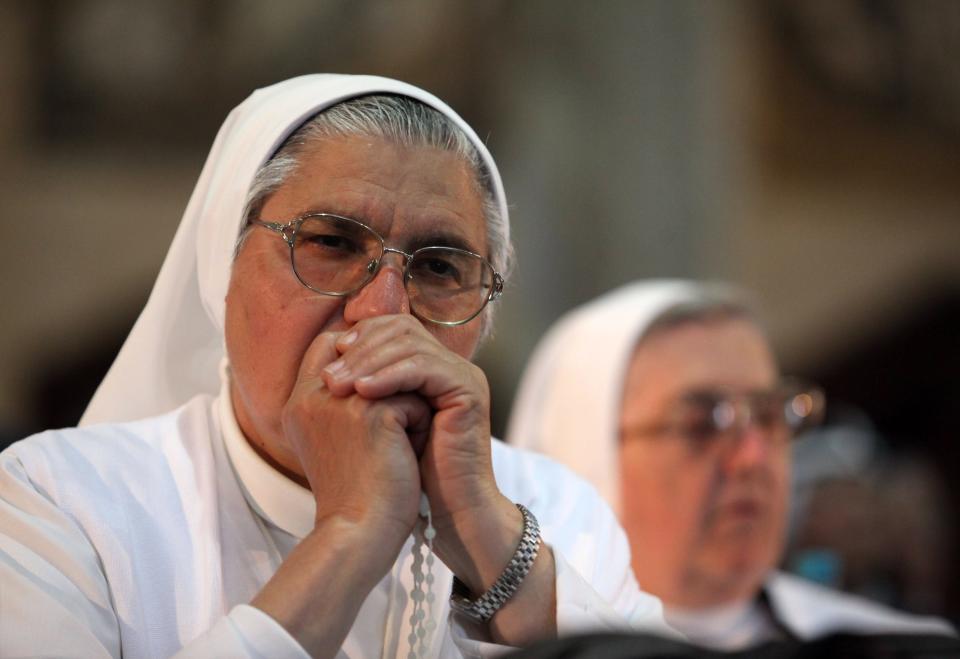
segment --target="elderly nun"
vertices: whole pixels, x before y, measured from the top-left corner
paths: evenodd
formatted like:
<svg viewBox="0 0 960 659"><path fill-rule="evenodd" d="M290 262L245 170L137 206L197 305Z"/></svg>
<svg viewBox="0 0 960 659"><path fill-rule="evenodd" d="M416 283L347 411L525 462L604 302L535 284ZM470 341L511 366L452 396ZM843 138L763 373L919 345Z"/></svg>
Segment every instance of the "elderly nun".
<svg viewBox="0 0 960 659"><path fill-rule="evenodd" d="M109 657L304 657L483 656L573 630L624 627L664 631L659 600L639 592L630 570L626 539L612 514L591 487L554 462L490 441L488 382L470 359L491 323L492 302L500 295L511 258L507 206L497 167L477 135L443 101L398 81L365 76L309 75L259 90L229 114L213 146L147 304L77 429L45 432L21 441L0 455L0 651L6 656Z"/></svg>

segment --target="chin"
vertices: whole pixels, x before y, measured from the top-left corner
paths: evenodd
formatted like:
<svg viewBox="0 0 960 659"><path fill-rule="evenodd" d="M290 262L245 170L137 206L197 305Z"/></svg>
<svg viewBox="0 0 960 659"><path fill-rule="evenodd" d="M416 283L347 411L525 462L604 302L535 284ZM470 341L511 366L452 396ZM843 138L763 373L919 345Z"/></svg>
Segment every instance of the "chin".
<svg viewBox="0 0 960 659"><path fill-rule="evenodd" d="M762 584L768 573L776 563L777 555L776 547L771 547L769 542L755 542L736 543L719 549L712 559L705 561L704 572L712 573L716 582L724 585L723 590L731 591L732 595L738 598L752 595Z"/></svg>
<svg viewBox="0 0 960 659"><path fill-rule="evenodd" d="M768 552L756 550L758 551L746 551L727 558L726 569L730 574L737 575L741 579L762 579L766 572L770 569L771 563Z"/></svg>

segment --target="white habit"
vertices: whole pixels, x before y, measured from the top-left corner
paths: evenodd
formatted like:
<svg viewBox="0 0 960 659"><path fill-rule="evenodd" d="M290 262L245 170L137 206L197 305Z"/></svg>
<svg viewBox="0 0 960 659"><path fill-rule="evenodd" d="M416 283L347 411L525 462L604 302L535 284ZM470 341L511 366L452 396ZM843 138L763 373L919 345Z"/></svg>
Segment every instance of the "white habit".
<svg viewBox="0 0 960 659"><path fill-rule="evenodd" d="M228 397L200 395L173 413L141 421L45 432L13 445L0 457L0 656L121 657L261 657L275 659L307 656L294 639L268 616L248 604L296 544L312 527L315 504L311 493L272 469L251 449L237 427ZM556 463L493 441L493 462L498 484L505 496L532 509L555 555L558 629L562 635L590 629L632 629L663 631L660 601L638 591L630 571L626 538L612 514L590 486ZM409 540L393 568L368 596L341 650L343 658L405 657L412 608ZM449 612L451 574L439 560L435 567L439 626L430 645L433 656L492 656L504 648L483 642L482 631Z"/></svg>

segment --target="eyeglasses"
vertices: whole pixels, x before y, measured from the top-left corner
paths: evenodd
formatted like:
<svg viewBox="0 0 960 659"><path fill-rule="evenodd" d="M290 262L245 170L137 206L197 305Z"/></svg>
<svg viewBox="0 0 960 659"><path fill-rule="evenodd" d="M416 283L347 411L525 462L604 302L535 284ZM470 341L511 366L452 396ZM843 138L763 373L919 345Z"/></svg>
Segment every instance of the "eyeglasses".
<svg viewBox="0 0 960 659"><path fill-rule="evenodd" d="M412 312L423 320L442 325L461 325L475 318L489 302L499 297L503 289L503 278L484 257L469 251L452 247L430 246L421 248L409 253L386 245L383 238L371 228L357 220L325 213L311 213L284 223L255 220L251 222L280 234L289 246L292 268L297 279L306 287L320 294L332 296L346 296L362 288L376 276L385 254L391 252L404 258L403 280Z"/></svg>
<svg viewBox="0 0 960 659"><path fill-rule="evenodd" d="M705 389L688 392L673 405L662 422L645 426L626 428L622 430L623 437L661 436L666 435L682 437L695 446L702 447L728 443L722 440L737 439L752 425L764 431L771 441L788 441L803 431L820 423L825 409L825 396L818 387L793 379L784 381L770 390L741 393Z"/></svg>

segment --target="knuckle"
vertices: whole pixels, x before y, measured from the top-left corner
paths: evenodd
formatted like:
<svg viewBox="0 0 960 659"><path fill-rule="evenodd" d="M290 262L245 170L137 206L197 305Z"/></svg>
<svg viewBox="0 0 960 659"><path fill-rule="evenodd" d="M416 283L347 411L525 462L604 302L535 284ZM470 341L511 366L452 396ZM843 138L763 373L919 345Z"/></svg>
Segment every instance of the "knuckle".
<svg viewBox="0 0 960 659"><path fill-rule="evenodd" d="M386 430L390 428L396 418L396 410L386 403L380 402L371 405L365 417L367 426L370 431L374 433Z"/></svg>
<svg viewBox="0 0 960 659"><path fill-rule="evenodd" d="M398 323L400 330L403 334L411 336L420 335L426 331L421 321L414 316L405 314L399 317Z"/></svg>
<svg viewBox="0 0 960 659"><path fill-rule="evenodd" d="M283 410L284 415L291 417L298 418L312 415L315 405L312 400L315 397L302 391L295 390L293 395L289 398Z"/></svg>
<svg viewBox="0 0 960 659"><path fill-rule="evenodd" d="M465 373L467 377L475 383L486 388L487 384L486 375L482 368L471 362L464 360L462 362L465 367Z"/></svg>
<svg viewBox="0 0 960 659"><path fill-rule="evenodd" d="M406 352L412 352L416 347L418 343L415 336L408 332L404 332L394 340L399 347Z"/></svg>
<svg viewBox="0 0 960 659"><path fill-rule="evenodd" d="M397 316L397 323L402 327L408 330L420 325L420 323L414 316L407 314L401 314Z"/></svg>
<svg viewBox="0 0 960 659"><path fill-rule="evenodd" d="M317 422L317 412L319 407L314 400L314 396L302 395L293 395L284 406L281 413L281 426L287 431L293 429L312 425Z"/></svg>
<svg viewBox="0 0 960 659"><path fill-rule="evenodd" d="M369 415L372 406L368 401L358 396L353 395L345 399L343 403L346 412L355 418L361 417L365 415Z"/></svg>
<svg viewBox="0 0 960 659"><path fill-rule="evenodd" d="M418 371L423 369L428 366L429 360L425 355L418 353L419 354L414 354L402 361L398 363L397 367L404 371Z"/></svg>

